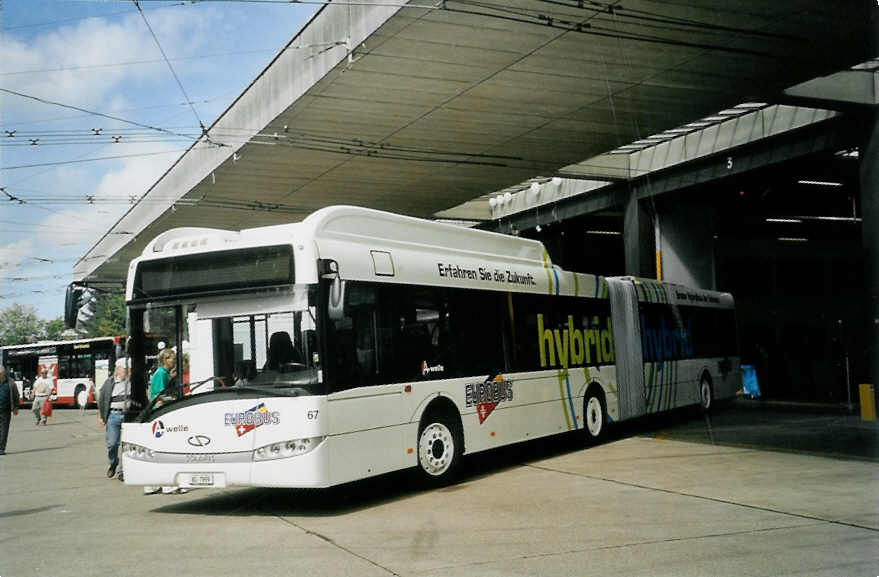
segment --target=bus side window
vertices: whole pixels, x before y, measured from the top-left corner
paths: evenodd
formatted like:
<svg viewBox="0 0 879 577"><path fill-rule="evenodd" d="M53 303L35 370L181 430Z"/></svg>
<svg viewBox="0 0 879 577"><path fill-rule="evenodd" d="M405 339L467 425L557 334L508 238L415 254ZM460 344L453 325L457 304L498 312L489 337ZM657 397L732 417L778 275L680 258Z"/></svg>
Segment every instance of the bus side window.
<svg viewBox="0 0 879 577"><path fill-rule="evenodd" d="M449 302L450 314L451 334L454 341L455 365L452 369L452 374L459 376L481 375L506 369L503 348L503 336L505 328L503 306L507 298L506 293L457 289L453 291Z"/></svg>
<svg viewBox="0 0 879 577"><path fill-rule="evenodd" d="M71 358L68 356L59 356L58 363L58 378L61 379L71 378Z"/></svg>
<svg viewBox="0 0 879 577"><path fill-rule="evenodd" d="M376 320L377 287L374 285L348 281L345 296L344 316L337 319L330 319L327 333L328 341L327 345L335 389L342 390L376 383L379 367L377 344L378 332Z"/></svg>
<svg viewBox="0 0 879 577"><path fill-rule="evenodd" d="M412 380L423 377L438 375L442 372L437 364L432 344L432 332L439 318L439 309L436 289L424 287L402 287L394 304L399 305L395 315L399 320L398 332L395 336L399 342L399 352L396 371L401 380ZM432 366L436 370L429 370Z"/></svg>

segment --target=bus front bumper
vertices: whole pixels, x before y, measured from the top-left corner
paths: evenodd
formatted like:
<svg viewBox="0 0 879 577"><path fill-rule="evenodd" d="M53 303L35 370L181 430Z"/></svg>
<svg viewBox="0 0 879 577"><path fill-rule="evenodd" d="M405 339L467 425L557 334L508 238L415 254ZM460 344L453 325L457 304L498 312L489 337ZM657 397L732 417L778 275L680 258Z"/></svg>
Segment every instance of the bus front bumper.
<svg viewBox="0 0 879 577"><path fill-rule="evenodd" d="M153 461L134 458L125 452L122 457L122 468L124 472L124 482L129 485L147 486L174 486L184 488L222 488L232 486L284 487L297 488L316 488L329 486L328 473L328 440L324 440L314 450L302 455L254 462L250 453L220 454L203 453L194 455L159 453L154 455ZM172 459L179 462L161 462Z"/></svg>

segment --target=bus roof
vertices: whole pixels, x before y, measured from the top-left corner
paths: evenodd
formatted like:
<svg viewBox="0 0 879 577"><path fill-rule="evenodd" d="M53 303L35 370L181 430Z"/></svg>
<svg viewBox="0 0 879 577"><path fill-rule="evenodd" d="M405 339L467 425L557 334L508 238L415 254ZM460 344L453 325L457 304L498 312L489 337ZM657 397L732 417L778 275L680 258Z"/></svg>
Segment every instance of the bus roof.
<svg viewBox="0 0 879 577"><path fill-rule="evenodd" d="M578 296L606 297L606 287L601 276L562 270L553 264L541 241L463 227L361 207L340 205L319 209L300 222L234 231L200 228L180 228L166 231L148 244L140 257L131 263L126 297L131 298L131 284L139 261L291 243L294 247L296 283L317 282L317 261L322 258L334 261L341 279ZM679 286L673 291L671 283L661 283L671 290L666 301L707 306L732 306L731 295ZM628 277L649 287L659 281Z"/></svg>
<svg viewBox="0 0 879 577"><path fill-rule="evenodd" d="M464 254L480 257L543 266L549 262L544 247L540 241L454 225L354 206L331 206L316 211L303 221L302 225L311 231L317 241L337 240L365 244L393 245L424 250L437 249L444 252Z"/></svg>
<svg viewBox="0 0 879 577"><path fill-rule="evenodd" d="M33 348L37 348L60 345L66 345L87 343L105 341L114 341L121 337L115 336L108 336L106 337L97 337L78 339L51 341L39 341L35 343L31 343L15 345L0 346L0 349L5 350L11 350Z"/></svg>

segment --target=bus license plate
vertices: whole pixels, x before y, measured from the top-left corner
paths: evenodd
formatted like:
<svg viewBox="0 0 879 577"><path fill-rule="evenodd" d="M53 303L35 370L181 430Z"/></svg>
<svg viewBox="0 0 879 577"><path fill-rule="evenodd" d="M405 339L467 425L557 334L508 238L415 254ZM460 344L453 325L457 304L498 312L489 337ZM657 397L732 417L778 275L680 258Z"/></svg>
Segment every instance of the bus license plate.
<svg viewBox="0 0 879 577"><path fill-rule="evenodd" d="M194 473L189 475L188 484L191 486L210 486L214 485L214 477L212 473Z"/></svg>

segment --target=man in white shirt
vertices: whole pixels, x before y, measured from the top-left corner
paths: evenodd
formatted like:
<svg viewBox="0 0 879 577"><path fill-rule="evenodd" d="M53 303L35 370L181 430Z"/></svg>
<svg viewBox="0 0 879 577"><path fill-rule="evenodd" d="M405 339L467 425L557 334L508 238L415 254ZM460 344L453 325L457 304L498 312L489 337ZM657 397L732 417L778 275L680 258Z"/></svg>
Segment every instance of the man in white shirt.
<svg viewBox="0 0 879 577"><path fill-rule="evenodd" d="M32 408L36 421L36 425L47 425L47 417L42 414L42 409L44 404L49 398L54 387L54 383L52 379L48 377L48 369L41 368L41 376L34 382L34 396Z"/></svg>

